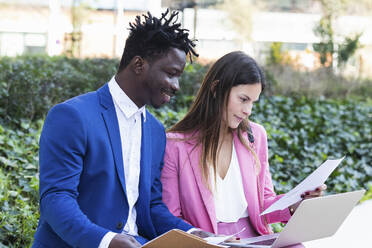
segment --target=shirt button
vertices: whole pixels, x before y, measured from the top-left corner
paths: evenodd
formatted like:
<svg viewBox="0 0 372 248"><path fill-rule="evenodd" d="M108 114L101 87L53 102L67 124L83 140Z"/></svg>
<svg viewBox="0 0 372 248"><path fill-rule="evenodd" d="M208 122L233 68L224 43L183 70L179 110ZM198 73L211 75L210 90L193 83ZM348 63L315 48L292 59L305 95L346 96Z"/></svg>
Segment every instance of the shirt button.
<svg viewBox="0 0 372 248"><path fill-rule="evenodd" d="M123 223L122 222L118 222L116 226L116 229L121 230L123 226Z"/></svg>

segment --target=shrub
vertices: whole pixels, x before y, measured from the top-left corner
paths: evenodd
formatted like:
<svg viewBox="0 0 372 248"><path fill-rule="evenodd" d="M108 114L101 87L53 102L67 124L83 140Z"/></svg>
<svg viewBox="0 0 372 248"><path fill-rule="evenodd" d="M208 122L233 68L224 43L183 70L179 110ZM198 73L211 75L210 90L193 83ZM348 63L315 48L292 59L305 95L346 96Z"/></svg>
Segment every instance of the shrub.
<svg viewBox="0 0 372 248"><path fill-rule="evenodd" d="M0 126L0 247L27 247L31 244L39 216L38 209L38 143L43 118L51 106L73 96L96 89L109 79L115 73L118 60L96 59L81 60L62 57L26 57L0 58L0 123L13 124ZM300 93L295 93L295 86L304 78L311 75L292 72L292 76L287 78L291 83L292 91L282 92L291 96L262 97L255 105L251 119L263 125L268 133L270 167L276 191L280 193L287 192L302 180L327 158L338 158L346 155L346 159L327 180L328 192L340 192L363 188L370 188L363 200L372 198L370 186L372 179L372 100L348 99L342 97L338 100L298 96L308 94L299 87ZM170 104L158 109L148 108L168 128L185 115L207 67L198 64L186 65L185 72L180 80L182 91ZM274 70L266 70L271 73L268 81L276 81L280 87L283 81ZM364 88L355 87L368 98L369 87L367 83ZM323 92L333 92L330 87ZM280 230L281 225L275 225L276 230ZM335 77L334 81L341 80L348 80ZM274 94L278 87L269 93ZM311 84L310 80L305 83Z"/></svg>
<svg viewBox="0 0 372 248"><path fill-rule="evenodd" d="M82 93L95 90L109 80L111 76L115 73L118 61L113 59L88 59L82 60L63 57L31 56L20 56L22 57L12 58L4 57L0 59L0 116L3 121L8 121L12 119L18 120L23 118L27 119L34 120L44 117L48 110L54 105L67 99Z"/></svg>
<svg viewBox="0 0 372 248"><path fill-rule="evenodd" d="M269 145L269 159L275 187L278 192L286 192L300 182L327 158L339 158L346 155L344 162L339 166L327 181L329 192L339 192L348 191L360 188L368 188L368 182L372 182L372 156L370 152L372 148L372 101L366 102L354 100L339 100L311 99L303 97L284 97L277 96L261 99L254 107L252 119L264 125L268 133Z"/></svg>
<svg viewBox="0 0 372 248"><path fill-rule="evenodd" d="M28 247L33 239L33 235L36 229L37 223L39 217L38 198L38 147L38 143L42 121L32 124L28 121L22 121L19 130L14 130L0 126L0 221L0 247Z"/></svg>
<svg viewBox="0 0 372 248"><path fill-rule="evenodd" d="M0 58L0 118L2 122L6 122L23 119L36 120L44 117L49 109L56 104L77 95L96 90L105 83L108 82L115 73L119 62L117 59L81 59L62 57L58 56L54 57L42 56L22 56L15 58L4 57ZM185 72L180 79L180 86L182 90L173 101L174 111L186 107L191 103L192 99L191 95L198 89L203 76L209 66L203 66L197 63L186 64Z"/></svg>
<svg viewBox="0 0 372 248"><path fill-rule="evenodd" d="M290 65L272 65L265 67L265 73L268 84L268 88L265 93L271 95L296 96L305 96L315 98L321 97L341 99L345 99L351 97L361 99L372 98L372 79L364 78L360 78L346 77L335 73L326 68L320 68L314 71L301 71L293 69Z"/></svg>
<svg viewBox="0 0 372 248"><path fill-rule="evenodd" d="M74 96L97 89L110 79L115 74L119 61L115 59L80 59L63 57L33 56L21 56L16 58L0 57L0 118L3 123L23 119L36 120L44 117L49 109L56 104ZM366 98L372 96L372 80L347 78L333 74L326 70L322 69L312 72L304 72L296 71L289 66L273 65L265 68L265 72L269 85L266 94L273 95L281 94L286 96L301 95L312 97L321 96L339 98L353 97ZM180 78L181 91L177 93L177 97L172 101L171 108L177 112L189 106L209 66L194 63L186 65L184 74Z"/></svg>

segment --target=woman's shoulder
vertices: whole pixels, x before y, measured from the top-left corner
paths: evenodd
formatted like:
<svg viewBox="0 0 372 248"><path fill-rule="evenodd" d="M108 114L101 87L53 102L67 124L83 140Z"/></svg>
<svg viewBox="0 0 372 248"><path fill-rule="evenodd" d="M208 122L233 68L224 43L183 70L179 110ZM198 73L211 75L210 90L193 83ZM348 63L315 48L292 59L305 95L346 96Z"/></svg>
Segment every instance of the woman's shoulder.
<svg viewBox="0 0 372 248"><path fill-rule="evenodd" d="M167 139L172 139L170 140L179 139L183 139L185 138L185 134L184 133L176 132L167 132L166 135Z"/></svg>
<svg viewBox="0 0 372 248"><path fill-rule="evenodd" d="M189 142L193 142L193 140L195 140L198 135L198 132L195 131L190 133L182 132L168 132L166 133L167 139L176 140L181 140Z"/></svg>
<svg viewBox="0 0 372 248"><path fill-rule="evenodd" d="M187 133L177 132L168 132L166 133L167 141L167 145L169 145L176 146L174 145L180 146L190 144L194 144L194 140L193 135Z"/></svg>
<svg viewBox="0 0 372 248"><path fill-rule="evenodd" d="M267 140L267 134L265 129L262 125L252 121L249 121L249 125L251 129L254 139L258 142L263 140Z"/></svg>
<svg viewBox="0 0 372 248"><path fill-rule="evenodd" d="M252 130L253 134L262 134L266 135L266 131L265 129L262 125L252 121L249 121L249 124Z"/></svg>

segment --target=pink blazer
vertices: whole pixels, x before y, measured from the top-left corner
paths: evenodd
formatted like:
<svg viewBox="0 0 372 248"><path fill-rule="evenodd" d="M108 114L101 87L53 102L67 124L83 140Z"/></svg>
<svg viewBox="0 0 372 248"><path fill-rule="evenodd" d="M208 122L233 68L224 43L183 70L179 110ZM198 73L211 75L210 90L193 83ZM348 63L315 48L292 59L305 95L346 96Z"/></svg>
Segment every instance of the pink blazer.
<svg viewBox="0 0 372 248"><path fill-rule="evenodd" d="M200 146L194 149L195 143L191 140L181 140L188 137L187 135L178 133L168 133L166 149L164 160L164 165L161 176L161 180L163 185L163 200L170 210L174 215L183 219L194 226L210 232L217 233L217 223L213 195L203 181L201 171L199 164ZM261 163L261 168L258 176L254 164L254 158L250 151L240 142L236 133L234 133L233 141L235 146L240 167L245 195L248 205L248 213L253 226L259 234L267 234L272 232L267 223L284 222L289 220L290 214L288 209L273 212L263 217L258 215L283 195L278 196L274 193L268 161L268 148L266 131L261 125L250 122L255 141L255 150ZM248 140L246 132L243 137Z"/></svg>

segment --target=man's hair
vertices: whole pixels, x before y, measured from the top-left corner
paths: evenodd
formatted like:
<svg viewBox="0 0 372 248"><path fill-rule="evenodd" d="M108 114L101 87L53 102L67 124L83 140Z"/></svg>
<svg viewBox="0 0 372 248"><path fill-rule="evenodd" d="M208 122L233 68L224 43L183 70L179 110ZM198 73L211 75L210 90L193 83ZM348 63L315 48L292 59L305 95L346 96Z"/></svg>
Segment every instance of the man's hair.
<svg viewBox="0 0 372 248"><path fill-rule="evenodd" d="M162 14L160 19L152 16L150 12L143 16L145 21L141 22L141 16L136 16L135 22L129 24L130 26L130 33L128 38L127 38L124 50L119 67L119 72L125 68L135 56L139 56L145 59L151 60L156 59L161 55L168 51L169 48L173 47L182 50L190 56L190 60L192 61L192 55L197 56L199 55L194 51L195 43L188 38L188 30L180 28L181 24L177 23L178 17L178 12L174 11L171 12L169 18L166 17L170 11L168 9Z"/></svg>

